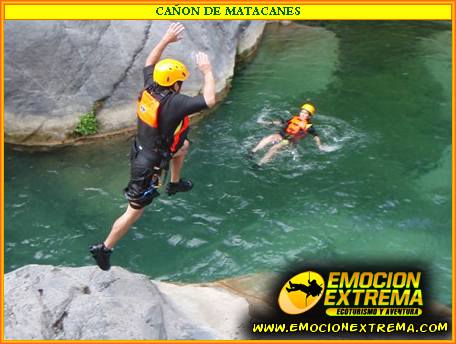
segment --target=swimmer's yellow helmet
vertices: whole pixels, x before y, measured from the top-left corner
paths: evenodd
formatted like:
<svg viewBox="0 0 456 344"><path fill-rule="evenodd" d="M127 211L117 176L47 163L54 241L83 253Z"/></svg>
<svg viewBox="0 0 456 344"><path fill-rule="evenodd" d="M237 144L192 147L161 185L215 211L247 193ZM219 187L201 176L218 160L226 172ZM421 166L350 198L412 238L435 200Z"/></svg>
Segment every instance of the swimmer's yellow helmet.
<svg viewBox="0 0 456 344"><path fill-rule="evenodd" d="M315 115L316 111L316 107L313 105L309 103L306 103L301 106L301 110L305 110L309 112L311 116Z"/></svg>
<svg viewBox="0 0 456 344"><path fill-rule="evenodd" d="M172 85L178 81L183 81L187 79L189 75L189 73L185 65L179 61L172 59L163 59L156 64L154 69L153 76L153 80L159 85L167 87Z"/></svg>

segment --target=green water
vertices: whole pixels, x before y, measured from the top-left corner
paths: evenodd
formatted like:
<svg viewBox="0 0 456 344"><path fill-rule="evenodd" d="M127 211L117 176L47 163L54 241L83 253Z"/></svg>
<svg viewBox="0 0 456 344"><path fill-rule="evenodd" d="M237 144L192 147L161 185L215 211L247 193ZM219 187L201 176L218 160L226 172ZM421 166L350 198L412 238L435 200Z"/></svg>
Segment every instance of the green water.
<svg viewBox="0 0 456 344"><path fill-rule="evenodd" d="M280 271L308 260L322 262L340 261L363 262L389 260L403 263L421 261L429 265L433 273L434 297L447 304L451 302L451 32L448 25L415 23L333 22L324 27L300 28L272 26L268 28L258 53L252 62L237 71L230 94L215 112L195 125L191 134L192 145L183 174L195 182L196 188L187 194L160 197L118 245L112 259L114 264L157 278L181 281L205 281L263 271ZM5 167L5 266L8 271L30 263L78 266L93 264L87 253L88 245L104 239L116 217L122 213L126 205L121 192L128 180L129 142L125 141L70 148L46 153L23 153L6 146ZM291 115L306 98L310 98L319 106L314 124L329 152L319 152L309 137L295 150L285 151L262 170L253 169L245 154L261 137L274 132L275 128L259 125L257 120Z"/></svg>

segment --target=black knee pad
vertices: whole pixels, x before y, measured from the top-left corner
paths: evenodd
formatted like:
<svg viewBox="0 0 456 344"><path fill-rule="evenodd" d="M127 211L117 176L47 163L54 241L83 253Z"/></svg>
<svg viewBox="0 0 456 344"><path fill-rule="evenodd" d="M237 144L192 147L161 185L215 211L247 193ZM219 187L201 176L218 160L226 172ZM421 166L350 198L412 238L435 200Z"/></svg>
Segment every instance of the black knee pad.
<svg viewBox="0 0 456 344"><path fill-rule="evenodd" d="M152 186L143 193L138 195L133 192L128 188L124 189L124 194L127 199L129 202L130 206L134 209L141 209L148 205L152 203L153 199L159 196L160 194L157 190L155 186Z"/></svg>
<svg viewBox="0 0 456 344"><path fill-rule="evenodd" d="M145 207L145 205L141 205L136 203L134 203L130 201L129 202L130 207L136 210L139 210Z"/></svg>

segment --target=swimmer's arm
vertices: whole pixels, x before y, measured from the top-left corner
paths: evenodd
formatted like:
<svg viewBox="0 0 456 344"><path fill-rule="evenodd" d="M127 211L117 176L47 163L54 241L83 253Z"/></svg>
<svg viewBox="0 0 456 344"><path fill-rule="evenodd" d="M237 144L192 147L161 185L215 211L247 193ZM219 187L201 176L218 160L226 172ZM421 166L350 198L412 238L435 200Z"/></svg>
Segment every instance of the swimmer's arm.
<svg viewBox="0 0 456 344"><path fill-rule="evenodd" d="M314 138L315 141L317 146L318 147L320 151L324 151L324 149L321 143L321 140L319 136L317 135L315 135Z"/></svg>
<svg viewBox="0 0 456 344"><path fill-rule="evenodd" d="M146 60L145 67L151 65L155 65L159 61L162 54L167 45L173 42L176 42L182 39L181 33L186 29L182 24L178 23L172 23L165 34L161 40L153 49L150 53Z"/></svg>
<svg viewBox="0 0 456 344"><path fill-rule="evenodd" d="M314 139L319 150L323 152L328 152L328 148L326 146L322 145L320 138L317 134L315 137L314 135Z"/></svg>
<svg viewBox="0 0 456 344"><path fill-rule="evenodd" d="M257 123L264 125L282 125L283 123L282 121L274 120L270 120L266 121L261 119L259 119L258 118Z"/></svg>
<svg viewBox="0 0 456 344"><path fill-rule="evenodd" d="M325 149L321 143L321 140L314 126L311 126L308 131L313 137L317 146L318 147L320 151L325 151Z"/></svg>

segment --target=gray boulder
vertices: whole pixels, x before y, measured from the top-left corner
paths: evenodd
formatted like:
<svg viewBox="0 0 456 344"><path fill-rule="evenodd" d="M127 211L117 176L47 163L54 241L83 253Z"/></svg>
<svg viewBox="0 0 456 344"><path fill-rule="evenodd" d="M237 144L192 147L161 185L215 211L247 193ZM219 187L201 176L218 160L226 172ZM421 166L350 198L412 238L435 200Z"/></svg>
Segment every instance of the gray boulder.
<svg viewBox="0 0 456 344"><path fill-rule="evenodd" d="M6 21L5 29L5 141L27 145L65 142L69 138L81 115L88 112L97 104L102 107L98 117L101 125L100 132L106 133L133 127L135 123L135 102L143 81L142 70L146 57L165 32L170 23L166 21ZM182 41L172 44L166 49L163 57L172 57L183 61L189 68L191 76L184 84L183 93L194 95L201 91L202 79L194 64L195 53L200 50L207 52L212 61L217 82L217 91L221 93L228 88L234 69L236 56L252 51L261 36L265 23L261 21L185 21L186 30Z"/></svg>
<svg viewBox="0 0 456 344"><path fill-rule="evenodd" d="M236 339L242 336L241 324L248 314L248 304L246 300L219 287L192 285L179 286L168 283L150 281L146 276L132 273L116 266L106 273L95 267L72 268L35 265L28 265L5 275L5 338L26 340L39 339L65 339L70 340L93 339Z"/></svg>

